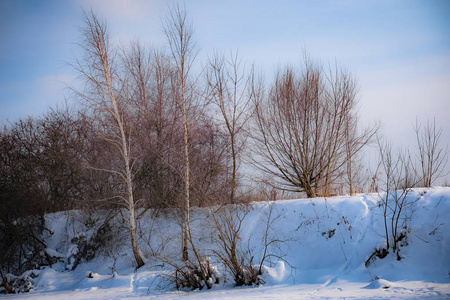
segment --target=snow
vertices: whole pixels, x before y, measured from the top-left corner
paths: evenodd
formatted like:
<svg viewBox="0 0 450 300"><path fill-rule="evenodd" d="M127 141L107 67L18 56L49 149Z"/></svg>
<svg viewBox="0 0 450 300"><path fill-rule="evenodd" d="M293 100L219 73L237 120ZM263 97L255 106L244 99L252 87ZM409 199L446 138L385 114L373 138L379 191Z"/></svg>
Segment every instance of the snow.
<svg viewBox="0 0 450 300"><path fill-rule="evenodd" d="M48 248L44 250L46 251L46 252L49 256L59 258L63 258L66 256L53 249L49 248Z"/></svg>
<svg viewBox="0 0 450 300"><path fill-rule="evenodd" d="M82 262L72 272L61 266L61 261L34 273L38 275L33 280L34 290L28 293L0 296L10 299L124 299L132 298L155 299L172 299L181 297L188 299L319 299L327 298L420 299L426 298L450 299L450 187L438 187L427 189L416 189L408 196L416 198L414 215L408 224L409 232L406 245L400 249L401 260L391 253L383 259L375 259L366 268L365 263L376 248L384 245L381 209L377 206L378 194L367 194L326 198L304 199L253 203L243 223L242 241L258 262L262 254L262 238L266 228L267 216L271 213L273 222L268 235L284 241L271 249L276 255L264 263L262 277L264 284L252 287L234 287L230 281L214 286L212 290L178 291L165 281L169 267L150 253L167 253L180 251L180 229L177 218L168 212L152 219L150 213L144 215L139 224L145 237L141 237L140 247L147 264L134 273L131 249L126 248L118 249L114 257L100 256L89 262ZM69 240L83 232L87 237L92 233L76 220L77 212L52 213L46 217L47 226L55 233L47 239L48 246L47 255L68 260L75 247ZM193 208L191 229L199 249L212 249L215 235L211 219L211 208ZM218 265L220 274L224 274L224 270ZM165 246L161 247L161 240L165 240Z"/></svg>
<svg viewBox="0 0 450 300"><path fill-rule="evenodd" d="M363 288L370 289L381 289L379 288L386 289L392 287L393 285L392 283L386 280L380 279L378 279L373 281L367 286Z"/></svg>
<svg viewBox="0 0 450 300"><path fill-rule="evenodd" d="M270 285L282 283L285 278L286 278L288 274L287 270L283 261L277 261L274 267L272 268L266 267L264 272L263 273L263 278L265 283Z"/></svg>

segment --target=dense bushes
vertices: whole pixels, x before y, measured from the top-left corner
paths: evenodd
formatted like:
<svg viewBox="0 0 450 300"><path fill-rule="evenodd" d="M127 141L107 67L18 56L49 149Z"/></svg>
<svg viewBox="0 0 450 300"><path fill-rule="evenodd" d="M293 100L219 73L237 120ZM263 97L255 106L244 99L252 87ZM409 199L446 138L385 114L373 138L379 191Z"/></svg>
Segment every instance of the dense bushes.
<svg viewBox="0 0 450 300"><path fill-rule="evenodd" d="M4 219L0 220L0 264L5 272L16 274L22 274L24 271L36 268L42 265L47 265L48 262L42 254L46 247L43 237L44 234L50 234L46 228L42 217L38 216L26 216L13 219Z"/></svg>
<svg viewBox="0 0 450 300"><path fill-rule="evenodd" d="M17 275L34 264L46 263L36 260L40 252L47 247L41 239L42 233L46 231L43 216L47 213L75 209L91 210L120 208L119 202L115 201L123 184L117 175L102 171L114 169L114 165L119 163L114 156L112 146L99 137L95 129L95 123L90 121L90 117L79 112L64 109L52 111L41 117L17 121L2 128L0 138L0 215L1 263L3 267ZM183 180L180 174L181 167L179 158L169 141L176 142L176 136L166 138L168 144L162 146L147 144L148 140L139 140L136 135L136 147L142 149L134 175L138 209L180 207ZM193 205L208 205L225 201L224 192L224 183L219 178L225 177L226 169L222 147L223 141L210 121L206 120L201 124L196 125L201 135L192 146L196 150L193 154L192 183Z"/></svg>

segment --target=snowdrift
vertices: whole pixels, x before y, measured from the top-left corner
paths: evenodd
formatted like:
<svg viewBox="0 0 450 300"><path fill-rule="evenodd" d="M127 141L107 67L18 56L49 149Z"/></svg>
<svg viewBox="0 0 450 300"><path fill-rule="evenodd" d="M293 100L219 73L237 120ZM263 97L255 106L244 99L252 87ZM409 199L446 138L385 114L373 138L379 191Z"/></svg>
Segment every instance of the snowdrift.
<svg viewBox="0 0 450 300"><path fill-rule="evenodd" d="M231 281L222 282L211 290L191 291L178 291L166 280L170 267L157 257L169 257L180 252L180 226L175 213L165 212L155 216L148 212L141 217L139 225L141 231L140 248L147 264L135 272L133 266L133 256L128 246L126 234L119 238L125 242L89 261L79 260L75 263L76 254L81 250L71 242L76 238L89 238L92 233L83 222L79 212L64 212L47 215L46 221L53 234L47 238L47 254L56 258L54 265L33 271L32 281L33 289L28 293L9 295L0 297L27 299L99 299L103 298L118 299L138 297L153 298L174 298L182 295L191 299L207 298L211 299L244 298L338 298L346 297L403 298L450 298L450 188L439 187L427 189L414 189L408 196L415 200L414 209L406 224L407 237L403 240L400 251L401 261L392 252L382 259L374 259L367 266L366 261L376 249L384 246L382 210L378 206L379 194L374 194L252 203L242 226L241 241L258 262L263 246L262 240L266 231L267 217L271 212L272 222L267 237L282 241L269 250L276 255L264 263L263 285L255 287L235 288ZM206 254L215 247L213 242L216 235L211 217L214 208L193 208L191 225L196 246ZM224 275L223 266L217 265L218 270ZM217 263L212 255L211 263Z"/></svg>

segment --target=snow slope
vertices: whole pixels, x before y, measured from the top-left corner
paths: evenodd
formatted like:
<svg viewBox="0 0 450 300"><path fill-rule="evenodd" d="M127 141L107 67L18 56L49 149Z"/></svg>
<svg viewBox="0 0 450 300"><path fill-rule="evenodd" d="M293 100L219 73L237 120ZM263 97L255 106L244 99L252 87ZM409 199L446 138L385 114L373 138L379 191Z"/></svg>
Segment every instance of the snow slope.
<svg viewBox="0 0 450 300"><path fill-rule="evenodd" d="M409 233L400 252L402 258L399 262L394 254L390 254L383 259L376 259L366 267L365 263L376 248L384 244L382 210L377 206L378 194L308 199L253 203L243 225L242 241L251 250L257 262L263 249L261 243L269 213L274 221L269 231L269 237L284 240L273 251L284 260L276 259L266 262L265 283L257 287L233 287L230 281L215 286L212 290L190 291L177 291L163 279L169 267L151 254L180 252L180 228L176 217L168 212L152 219L149 213L141 218L140 226L144 234L140 241L140 248L147 259L147 264L134 273L131 250L125 246L116 250L111 257L102 257L79 264L74 271L65 270L70 261L61 262L37 271L38 275L34 280L34 290L26 294L0 295L0 299L4 297L15 299L120 299L141 297L148 299L158 298L167 299L182 297L186 299L230 299L234 298L265 299L364 298L420 299L425 298L450 299L450 188L439 187L428 189L416 189L408 196L415 201L412 217L408 224ZM75 249L68 241L83 227L76 221L77 212L52 214L47 217L48 225L54 233L48 240L49 248L47 252L62 258ZM212 228L211 209L193 208L192 213L192 230L198 245L207 254L217 233Z"/></svg>

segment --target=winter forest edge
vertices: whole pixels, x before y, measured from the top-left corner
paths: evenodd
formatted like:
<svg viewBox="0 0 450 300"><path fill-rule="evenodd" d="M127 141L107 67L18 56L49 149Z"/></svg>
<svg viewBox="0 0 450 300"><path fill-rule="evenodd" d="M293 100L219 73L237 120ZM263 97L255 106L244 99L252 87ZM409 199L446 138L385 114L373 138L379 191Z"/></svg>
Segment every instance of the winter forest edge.
<svg viewBox="0 0 450 300"><path fill-rule="evenodd" d="M165 48L147 47L137 41L121 46L112 43L107 21L93 11L84 12L79 55L69 62L79 75L77 86L69 86L71 98L64 106L51 108L46 114L10 122L0 129L0 271L1 275L0 294L51 291L47 277L52 272L65 276L82 277L82 287L92 288L88 280L102 282L134 275L134 296L144 296L173 291L201 291L244 286L255 287L288 283L294 285L311 282L331 284L339 279L380 285L380 290L395 286L391 281L430 281L440 283L434 296L448 297L450 267L448 225L450 188L433 186L437 180L447 180L448 147L441 142L442 129L432 120L417 120L411 129L416 135L416 148L405 151L381 136L379 121L362 128L358 115L357 79L337 63L324 66L304 50L301 62L283 67L269 80L254 66L244 65L238 51L210 54L207 61L199 62L194 26L184 7L174 6L161 23L167 41ZM377 160L369 165L363 154L370 150L377 153ZM333 261L326 253L331 249L340 253ZM387 264L398 266L398 271L387 271ZM299 256L310 254L310 261Z"/></svg>

